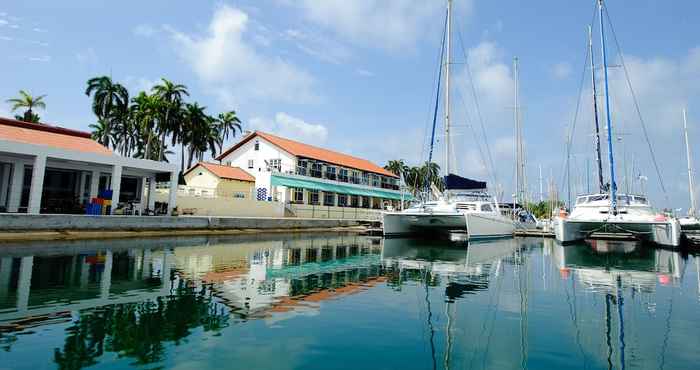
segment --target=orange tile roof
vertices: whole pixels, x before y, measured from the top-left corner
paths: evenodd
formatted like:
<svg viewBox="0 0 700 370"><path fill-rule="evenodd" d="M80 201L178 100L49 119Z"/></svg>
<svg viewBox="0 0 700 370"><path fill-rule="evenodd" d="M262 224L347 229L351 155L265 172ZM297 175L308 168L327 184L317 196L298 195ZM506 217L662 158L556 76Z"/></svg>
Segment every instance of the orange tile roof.
<svg viewBox="0 0 700 370"><path fill-rule="evenodd" d="M318 160L338 165L391 177L397 177L395 174L367 160L330 150L302 143L260 131L255 131L217 157L217 159L221 159L255 137L258 136L268 141L295 156Z"/></svg>
<svg viewBox="0 0 700 370"><path fill-rule="evenodd" d="M200 162L185 172L186 174L193 170L198 166L202 166L203 167L217 176L221 178L227 179L244 181L255 182L255 178L247 172L239 167L235 167L216 164L205 162Z"/></svg>
<svg viewBox="0 0 700 370"><path fill-rule="evenodd" d="M43 124L31 123L14 120L0 117L0 139L30 144L43 145L61 149L65 149L107 155L113 155L112 151L93 140L90 133Z"/></svg>

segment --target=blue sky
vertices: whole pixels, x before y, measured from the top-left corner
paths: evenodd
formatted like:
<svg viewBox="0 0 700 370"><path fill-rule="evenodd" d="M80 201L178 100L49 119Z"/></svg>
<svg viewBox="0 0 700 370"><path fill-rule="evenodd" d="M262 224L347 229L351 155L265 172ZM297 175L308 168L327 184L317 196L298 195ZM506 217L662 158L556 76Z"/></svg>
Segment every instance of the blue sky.
<svg viewBox="0 0 700 370"><path fill-rule="evenodd" d="M23 88L34 94L46 94L47 109L39 113L45 121L82 130L95 120L84 92L86 79L107 74L128 87L132 95L151 86L162 77L187 85L193 99L208 107L210 114L235 108L248 129L263 129L384 163L398 157L414 164L425 158L425 131L434 97L434 81L444 10L444 1L323 0L209 1L9 1L0 4L0 65L2 72L0 115L10 116L7 100ZM506 194L512 192L513 166L513 92L512 57L520 58L521 102L531 192L538 193L538 165L542 166L545 180L551 172L556 182L561 183L565 135L573 120L586 49L586 25L591 21L594 1L492 1L456 0L455 27L462 34L464 49L454 40L454 107L456 173L488 179L469 125L479 130L464 55L471 70L497 173ZM646 175L650 179L645 186L659 206L688 207L680 109L687 104L690 110L691 140L700 138L700 86L700 51L697 39L700 4L695 1L635 1L609 0L608 7L667 188L670 203L665 202L620 68L611 69L615 130L623 140L617 145L618 171ZM586 93L591 82L586 81L573 146L575 190L586 190L586 158L592 156L590 99ZM612 64L620 64L618 53L611 45Z"/></svg>

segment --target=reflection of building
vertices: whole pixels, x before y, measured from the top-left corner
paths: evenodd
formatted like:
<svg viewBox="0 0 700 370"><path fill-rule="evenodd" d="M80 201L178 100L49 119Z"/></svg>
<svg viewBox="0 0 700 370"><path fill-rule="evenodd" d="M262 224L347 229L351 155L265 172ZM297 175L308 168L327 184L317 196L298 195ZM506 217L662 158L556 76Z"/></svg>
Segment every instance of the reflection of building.
<svg viewBox="0 0 700 370"><path fill-rule="evenodd" d="M346 207L379 209L388 204L396 205L401 198L397 176L367 160L305 144L266 133L256 131L249 134L217 158L226 165L243 168L255 177L257 197L262 200L270 199L290 203Z"/></svg>
<svg viewBox="0 0 700 370"><path fill-rule="evenodd" d="M4 256L0 258L0 322L31 316L51 315L58 312L73 311L110 304L138 302L168 294L170 287L170 273L172 262L171 252L167 250L135 249L123 249L119 250L102 249L83 252L71 256L56 256L50 251L29 255Z"/></svg>
<svg viewBox="0 0 700 370"><path fill-rule="evenodd" d="M0 117L0 212L53 213L85 213L85 206L103 190L112 190L111 202L114 207L120 202L129 202L138 204L140 208L154 209L154 197L147 199L143 194L153 194L157 175L166 175L173 185L177 183L177 167L167 163L118 156L92 139L89 133L41 124L23 122ZM169 200L169 208L174 207L176 199L172 195ZM149 192L145 191L147 180Z"/></svg>

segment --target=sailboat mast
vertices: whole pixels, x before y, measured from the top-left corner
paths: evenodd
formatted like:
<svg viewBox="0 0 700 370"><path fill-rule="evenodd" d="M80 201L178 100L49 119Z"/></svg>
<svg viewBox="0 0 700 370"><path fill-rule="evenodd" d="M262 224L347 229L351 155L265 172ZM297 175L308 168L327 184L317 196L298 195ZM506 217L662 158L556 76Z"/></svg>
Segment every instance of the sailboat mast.
<svg viewBox="0 0 700 370"><path fill-rule="evenodd" d="M608 71L606 49L604 25L604 11L603 0L598 0L601 40L602 62L603 60L604 81L605 104L606 112L606 123L607 131L608 153L610 176L610 210L615 216L617 213L617 187L615 173L615 169L612 138L612 128L610 108L609 88L608 77Z"/></svg>
<svg viewBox="0 0 700 370"><path fill-rule="evenodd" d="M591 72L592 90L593 108L595 127L596 158L598 171L598 178L599 192L604 192L604 183L602 165L599 122L598 116L597 93L595 68L593 48L592 27L588 26L589 45L590 65Z"/></svg>
<svg viewBox="0 0 700 370"><path fill-rule="evenodd" d="M518 58L514 57L513 63L514 77L514 106L515 140L515 158L516 162L515 179L515 191L514 208L521 200L521 191L520 180L521 174L520 153L521 155L520 146L520 130L519 111L518 76Z"/></svg>
<svg viewBox="0 0 700 370"><path fill-rule="evenodd" d="M689 143L687 125L687 114L686 109L683 109L683 121L685 141L686 146L687 164L688 179L689 183L690 203L690 208L688 214L690 216L694 216L697 209L696 201L694 191L693 177L692 170L691 157Z"/></svg>
<svg viewBox="0 0 700 370"><path fill-rule="evenodd" d="M451 171L450 164L450 75L451 53L451 40L452 12L452 0L447 0L447 27L446 31L447 35L446 44L447 57L445 63L445 175L449 175Z"/></svg>

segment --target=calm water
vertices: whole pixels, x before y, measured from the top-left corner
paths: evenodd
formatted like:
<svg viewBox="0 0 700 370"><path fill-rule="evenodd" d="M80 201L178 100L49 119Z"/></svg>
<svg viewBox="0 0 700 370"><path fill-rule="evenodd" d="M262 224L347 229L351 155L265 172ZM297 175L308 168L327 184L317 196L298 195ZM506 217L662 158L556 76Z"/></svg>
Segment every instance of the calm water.
<svg viewBox="0 0 700 370"><path fill-rule="evenodd" d="M633 244L603 243L561 247L549 240L533 239L502 240L469 245L330 234L161 239L3 245L0 249L0 369L102 368L255 369L624 369L697 369L700 365L700 293L699 258Z"/></svg>

